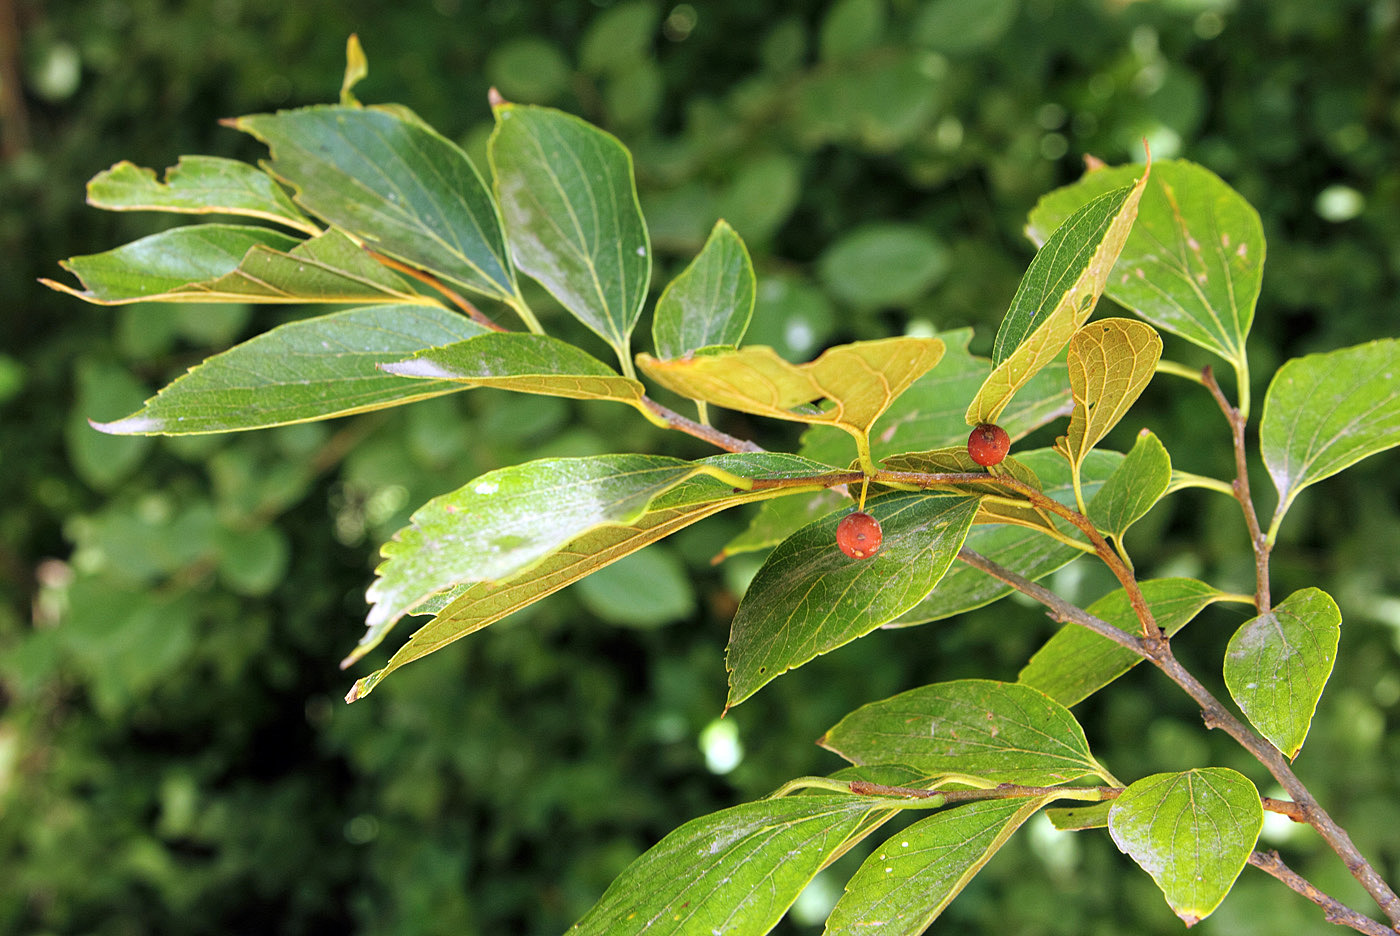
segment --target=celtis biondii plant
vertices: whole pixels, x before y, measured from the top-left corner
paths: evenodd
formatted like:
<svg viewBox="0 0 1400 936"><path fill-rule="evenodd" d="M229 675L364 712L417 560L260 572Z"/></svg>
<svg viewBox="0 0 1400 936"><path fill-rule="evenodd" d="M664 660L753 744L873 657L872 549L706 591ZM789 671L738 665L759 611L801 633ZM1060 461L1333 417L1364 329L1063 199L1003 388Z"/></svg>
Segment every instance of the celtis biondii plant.
<svg viewBox="0 0 1400 936"><path fill-rule="evenodd" d="M1332 899L1256 844L1266 809L1315 828L1396 927L1400 900L1292 771L1338 650L1341 612L1327 592L1311 586L1277 600L1270 590L1270 547L1301 490L1400 442L1400 346L1393 338L1287 361L1270 381L1256 442L1279 499L1264 526L1249 485L1247 337L1260 287L1266 247L1256 211L1214 174L1185 160L1097 169L1039 201L1026 229L1039 248L997 333L990 361L968 353L969 330L841 344L800 365L742 341L755 303L755 275L744 242L721 220L693 261L662 289L651 313L651 351L633 354L633 334L648 298L653 259L628 152L613 136L561 111L493 100L489 183L463 152L403 106L363 106L351 92L366 63L354 39L339 103L228 120L270 147L265 165L189 155L163 178L123 161L90 181L88 200L99 208L245 216L258 224L204 223L176 228L65 264L82 286L52 285L94 303L233 301L351 306L282 325L191 368L132 415L96 428L121 435L229 432L362 413L479 386L619 404L723 450L697 462L642 453L542 459L492 471L423 505L382 550L365 634L344 665L361 660L406 615L429 616L382 667L355 683L347 699L362 699L393 671L720 510L764 503L730 552L772 547L735 613L727 655L731 707L780 675L875 630L938 621L1018 592L1044 604L1062 628L1031 657L1015 682L969 679L922 686L848 713L819 742L852 765L828 776L796 778L770 796L689 821L634 861L575 927L577 933L767 933L817 872L906 809L922 816L870 852L830 914L828 933L919 934L1021 825L1042 809L1060 829L1100 830L1149 874L1188 926L1213 912L1249 863L1318 904L1328 920L1374 935L1396 931ZM1289 797L1268 798L1241 772L1209 765L1122 781L1095 757L1070 708L1144 660L1158 668L1199 705L1206 725L1232 736ZM1139 578L1124 535L1161 498L1194 486L1237 500L1258 569L1253 595L1230 594L1192 578ZM1186 379L1221 416L1237 469L1229 482L1178 470L1160 439L1144 430L1125 454L1098 445L1158 373ZM1239 718L1176 660L1173 635L1217 601L1254 606L1229 643L1222 672ZM613 350L617 368L544 330L521 290L524 273ZM717 409L805 424L799 453L769 451L714 427ZM1119 589L1081 609L1036 583L1074 561L1104 563ZM1161 359L1161 330L1213 352L1233 370L1234 401L1212 375ZM1008 453L1012 440L1069 416L1053 447ZM653 399L647 382L696 403L694 420ZM1102 293L1138 317L1090 318Z"/></svg>

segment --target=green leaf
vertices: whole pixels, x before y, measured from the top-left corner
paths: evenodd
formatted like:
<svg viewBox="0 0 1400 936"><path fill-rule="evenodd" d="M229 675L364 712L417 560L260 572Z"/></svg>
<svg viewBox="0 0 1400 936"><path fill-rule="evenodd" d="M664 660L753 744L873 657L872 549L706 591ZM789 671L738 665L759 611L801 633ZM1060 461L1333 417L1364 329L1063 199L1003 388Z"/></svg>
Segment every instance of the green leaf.
<svg viewBox="0 0 1400 936"><path fill-rule="evenodd" d="M1027 527L1007 524L974 526L965 543L966 547L1034 581L1067 564L1083 554L1081 550ZM1012 592L1012 587L969 565L958 563L953 565L929 595L888 627L910 626L938 620L988 604ZM1069 506L1075 504L1068 463L1052 449L1040 449L1017 454L1021 463L1035 472L1040 481L1043 493ZM1081 479L1082 490L1092 493L1121 464L1122 456L1115 452L1092 451L1084 464ZM1053 517L1061 533L1080 539L1080 534L1066 522Z"/></svg>
<svg viewBox="0 0 1400 936"><path fill-rule="evenodd" d="M626 371L631 372L630 337L648 291L652 259L645 222L638 206L631 155L615 137L575 117L550 108L501 104L495 108L497 123L488 144L495 186L513 257L520 268L542 284L568 310L615 349Z"/></svg>
<svg viewBox="0 0 1400 936"><path fill-rule="evenodd" d="M413 513L410 523L380 549L384 560L366 596L373 606L366 623L372 629L398 619L431 595L461 583L500 580L526 568L594 527L605 525L627 526L640 518L653 498L701 470L696 464L664 456L604 455L580 458L542 459L489 472L455 491L433 499Z"/></svg>
<svg viewBox="0 0 1400 936"><path fill-rule="evenodd" d="M1112 801L1048 809L1044 812L1056 830L1063 831L1083 831L1099 828L1107 828L1109 812L1112 806Z"/></svg>
<svg viewBox="0 0 1400 936"><path fill-rule="evenodd" d="M818 262L820 276L829 293L857 309L871 309L908 306L924 296L947 273L949 266L948 250L924 226L911 224L875 224L857 228L844 236L823 253Z"/></svg>
<svg viewBox="0 0 1400 936"><path fill-rule="evenodd" d="M612 624L642 628L653 628L691 617L696 611L696 596L689 572L674 552L662 544L635 553L588 576L578 583L578 596L584 607L597 617Z"/></svg>
<svg viewBox="0 0 1400 936"><path fill-rule="evenodd" d="M418 120L375 108L320 106L238 118L231 124L268 144L272 155L268 170L294 188L296 202L313 214L341 228L380 253L432 273L457 286L507 302L518 296L515 276L503 239L499 215L480 174L460 148Z"/></svg>
<svg viewBox="0 0 1400 936"><path fill-rule="evenodd" d="M923 6L913 23L911 39L915 44L927 47L935 51L952 55L968 54L994 45L1014 22L1020 5L1019 0L982 0L976 3L968 3L963 0L933 0Z"/></svg>
<svg viewBox="0 0 1400 936"><path fill-rule="evenodd" d="M1146 168L1137 183L1107 192L1082 207L1064 222L1037 253L1020 284L992 346L994 368L966 412L967 424L995 423L1012 398L1034 374L1053 361L1092 312L1136 217L1138 202L1148 177Z"/></svg>
<svg viewBox="0 0 1400 936"><path fill-rule="evenodd" d="M1244 623L1231 638L1226 650L1224 677L1232 697L1255 728L1291 761L1302 748L1318 703L1334 664L1340 637L1341 613L1333 598L1318 588L1307 588L1294 593L1266 613Z"/></svg>
<svg viewBox="0 0 1400 936"><path fill-rule="evenodd" d="M1075 705L1128 671L1140 661L1140 657L1116 643L1075 624L1068 624L1049 639L1018 674L1018 682L1037 688L1065 706ZM1166 578L1140 582L1140 588L1157 623L1168 636L1175 634L1206 607L1216 602L1239 600L1239 596L1227 595L1202 582L1187 578ZM1086 609L1090 614L1131 633L1142 633L1125 590L1119 589L1094 602Z"/></svg>
<svg viewBox="0 0 1400 936"><path fill-rule="evenodd" d="M1400 444L1400 340L1387 339L1290 360L1279 369L1267 390L1260 430L1261 454L1281 498L1271 526L1274 531L1299 491L1344 469L1362 459Z"/></svg>
<svg viewBox="0 0 1400 936"><path fill-rule="evenodd" d="M1170 456L1156 436L1147 429L1142 429L1132 448L1119 466L1087 504L1087 514L1096 527L1116 539L1120 544L1128 528L1147 513L1168 491L1173 476Z"/></svg>
<svg viewBox="0 0 1400 936"><path fill-rule="evenodd" d="M868 452L868 430L893 401L942 359L945 344L938 338L898 337L834 346L810 363L794 365L781 358L771 348L759 346L697 354L693 357L662 361L645 354L638 355L638 364L649 377L682 396L749 413L793 421L836 426L856 438L862 462L873 472ZM834 404L824 409L804 405L822 399Z"/></svg>
<svg viewBox="0 0 1400 936"><path fill-rule="evenodd" d="M1082 729L1067 709L1036 689L1017 684L973 679L927 685L862 707L846 716L818 742L854 764L899 763L930 775L959 774L991 782L1033 785L1063 784L1085 776L1102 776L1104 772L1090 752Z"/></svg>
<svg viewBox="0 0 1400 936"><path fill-rule="evenodd" d="M346 700L362 698L390 672L482 628L661 538L728 507L785 495L789 490L771 488L758 491L736 492L732 485L711 476L695 474L655 499L638 519L627 526L603 525L584 533L525 569L501 580L461 585L420 602L413 610L436 615L396 652L384 668L358 681ZM750 478L818 475L834 469L791 455L776 453L743 453L712 457L693 464ZM353 653L341 663L347 667L379 644L398 618L387 617L372 624Z"/></svg>
<svg viewBox="0 0 1400 936"><path fill-rule="evenodd" d="M163 389L140 410L124 419L93 425L103 432L121 435L179 435L253 429L348 415L402 404L460 390L459 384L409 381L383 374L377 367L378 362L420 348L460 340L485 330L461 315L435 306L388 305L355 309L283 325L204 361Z"/></svg>
<svg viewBox="0 0 1400 936"><path fill-rule="evenodd" d="M767 934L819 870L834 857L867 816L878 808L870 800L847 795L812 794L767 799L737 806L690 821L673 832L631 864L569 933L605 936L718 933Z"/></svg>
<svg viewBox="0 0 1400 936"><path fill-rule="evenodd" d="M756 293L756 281L751 261L743 240L724 220L716 223L700 253L690 265L667 286L657 303L653 323L653 340L657 355L662 358L676 358L705 347L720 345L738 347L752 316Z"/></svg>
<svg viewBox="0 0 1400 936"><path fill-rule="evenodd" d="M1087 453L1119 422L1153 377L1162 349L1161 339L1151 326L1130 319L1109 318L1087 324L1078 330L1070 341L1067 364L1070 384L1075 403L1064 447L1076 471Z"/></svg>
<svg viewBox="0 0 1400 936"><path fill-rule="evenodd" d="M481 386L576 399L606 399L639 405L646 390L637 380L623 377L607 365L569 343L548 336L517 333L489 332L464 341L424 350L409 358L381 364L382 371L397 376L451 381L473 386Z"/></svg>
<svg viewBox="0 0 1400 936"><path fill-rule="evenodd" d="M263 228L205 224L171 229L99 254L71 258L61 264L83 282L84 291L43 279L44 284L90 302L108 305L150 301L296 303L394 302L436 304L416 292L401 278L368 255L335 228L305 242Z"/></svg>
<svg viewBox="0 0 1400 936"><path fill-rule="evenodd" d="M826 933L858 933L873 936L917 936L929 926L1028 818L1054 797L1049 795L1030 799L996 799L974 802L940 811L909 826L876 849L851 878L826 923Z"/></svg>
<svg viewBox="0 0 1400 936"><path fill-rule="evenodd" d="M1204 768L1175 773L1156 774L1133 783L1114 802L1109 814L1109 830L1117 846L1152 876L1173 910L1189 927L1212 913L1227 894L1255 846L1264 819L1259 792L1246 777L1228 768Z"/></svg>
<svg viewBox="0 0 1400 936"><path fill-rule="evenodd" d="M1261 284L1265 245L1260 217L1249 203L1210 171L1184 160L1156 161L1139 207L1139 215L1107 287L1108 296L1153 324L1216 353L1239 368L1244 366L1245 346ZM1141 171L1140 165L1090 171L1080 181L1044 196L1031 212L1026 233L1035 243L1045 243L1063 220L1101 193L1131 182Z"/></svg>
<svg viewBox="0 0 1400 936"><path fill-rule="evenodd" d="M303 214L271 176L256 167L237 160L208 156L181 156L176 166L167 169L164 182L158 181L154 171L123 161L94 176L87 185L87 201L95 207L116 211L149 210L194 214L224 214L246 216L279 223L313 236L321 230Z"/></svg>
<svg viewBox="0 0 1400 936"><path fill-rule="evenodd" d="M948 493L899 492L870 499L865 508L883 526L883 545L875 556L862 560L851 559L836 547L835 530L847 510L837 511L803 528L776 548L753 579L733 621L726 663L731 676L727 708L739 704L779 675L866 634L906 612L941 579L960 548L975 515L980 498Z"/></svg>

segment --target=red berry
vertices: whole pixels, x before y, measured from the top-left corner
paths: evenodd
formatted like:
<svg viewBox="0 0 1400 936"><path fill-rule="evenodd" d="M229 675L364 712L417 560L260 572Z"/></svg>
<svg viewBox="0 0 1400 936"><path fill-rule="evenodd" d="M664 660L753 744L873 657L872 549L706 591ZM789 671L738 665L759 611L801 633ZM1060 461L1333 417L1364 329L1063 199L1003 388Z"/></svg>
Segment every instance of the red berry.
<svg viewBox="0 0 1400 936"><path fill-rule="evenodd" d="M844 553L854 559L863 559L871 557L879 551L882 541L882 530L878 521L867 513L856 511L845 516L838 525L836 535L837 544Z"/></svg>
<svg viewBox="0 0 1400 936"><path fill-rule="evenodd" d="M967 445L969 455L978 464L985 467L999 464L1005 457L1010 447L1010 439L1005 430L994 424L984 423L975 427L970 434Z"/></svg>

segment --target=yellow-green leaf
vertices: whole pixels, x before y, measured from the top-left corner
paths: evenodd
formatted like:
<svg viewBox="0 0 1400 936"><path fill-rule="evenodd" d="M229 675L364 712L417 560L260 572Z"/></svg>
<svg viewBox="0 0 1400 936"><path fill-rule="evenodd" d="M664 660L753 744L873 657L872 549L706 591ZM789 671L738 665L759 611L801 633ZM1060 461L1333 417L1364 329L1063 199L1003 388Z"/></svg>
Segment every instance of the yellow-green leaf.
<svg viewBox="0 0 1400 936"><path fill-rule="evenodd" d="M882 412L917 379L938 364L946 347L938 338L898 337L832 347L808 364L792 364L779 357L773 349L762 346L697 354L691 357L663 361L646 354L637 355L638 364L649 377L682 396L744 412L805 423L836 425L856 438L863 464L873 471L869 458L867 432ZM829 402L825 407L805 406L816 401Z"/></svg>
<svg viewBox="0 0 1400 936"><path fill-rule="evenodd" d="M1078 330L1070 342L1068 357L1068 370L1074 406L1064 448L1076 472L1087 454L1125 414L1151 380L1162 351L1162 341L1151 326L1139 321L1120 318L1110 318L1087 324Z"/></svg>
<svg viewBox="0 0 1400 936"><path fill-rule="evenodd" d="M993 355L994 369L967 410L966 421L971 425L996 421L1017 391L1041 369L1053 361L1091 314L1131 229L1149 172L1146 168L1136 183L1101 195L1071 215L1037 253L1021 283L994 342Z"/></svg>

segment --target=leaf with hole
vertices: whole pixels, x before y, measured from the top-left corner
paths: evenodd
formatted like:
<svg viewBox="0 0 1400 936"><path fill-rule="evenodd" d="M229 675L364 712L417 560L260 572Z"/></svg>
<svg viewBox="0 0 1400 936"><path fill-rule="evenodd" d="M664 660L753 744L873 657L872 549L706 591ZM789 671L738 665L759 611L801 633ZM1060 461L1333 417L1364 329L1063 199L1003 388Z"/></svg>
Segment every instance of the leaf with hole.
<svg viewBox="0 0 1400 936"><path fill-rule="evenodd" d="M271 176L256 167L237 160L209 156L187 155L166 171L164 182L158 181L154 171L123 160L93 177L87 185L87 201L91 206L114 211L148 210L190 214L224 214L250 217L282 224L313 237L321 230L305 216Z"/></svg>

